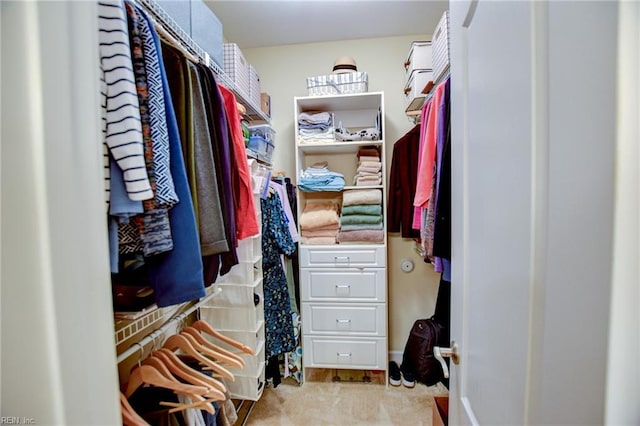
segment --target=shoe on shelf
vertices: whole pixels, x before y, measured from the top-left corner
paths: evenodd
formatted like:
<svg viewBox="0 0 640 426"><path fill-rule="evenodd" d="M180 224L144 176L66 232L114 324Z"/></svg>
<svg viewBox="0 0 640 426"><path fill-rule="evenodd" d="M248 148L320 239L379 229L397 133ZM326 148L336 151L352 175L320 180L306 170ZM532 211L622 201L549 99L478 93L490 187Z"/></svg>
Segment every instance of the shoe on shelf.
<svg viewBox="0 0 640 426"><path fill-rule="evenodd" d="M414 388L415 386L415 377L413 373L413 372L403 370L402 373L402 385L408 388Z"/></svg>
<svg viewBox="0 0 640 426"><path fill-rule="evenodd" d="M395 361L390 361L389 364L389 384L393 386L400 386L401 382L401 374L400 369L398 365Z"/></svg>

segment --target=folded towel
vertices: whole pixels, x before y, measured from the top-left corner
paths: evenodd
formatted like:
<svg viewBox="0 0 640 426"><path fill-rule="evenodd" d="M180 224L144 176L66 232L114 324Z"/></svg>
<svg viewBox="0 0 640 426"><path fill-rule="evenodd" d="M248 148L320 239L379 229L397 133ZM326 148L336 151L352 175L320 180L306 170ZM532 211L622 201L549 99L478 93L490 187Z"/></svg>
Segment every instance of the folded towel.
<svg viewBox="0 0 640 426"><path fill-rule="evenodd" d="M311 228L306 228L306 230L314 232L319 231L338 231L339 229L339 225L337 224L329 224L331 225L322 226Z"/></svg>
<svg viewBox="0 0 640 426"><path fill-rule="evenodd" d="M382 215L382 209L381 205L370 204L372 205L350 205L342 207L342 215L355 215L359 214L370 215Z"/></svg>
<svg viewBox="0 0 640 426"><path fill-rule="evenodd" d="M379 171L380 172L372 172L360 171L362 172L358 172L355 177L376 177L380 178L382 175L383 174Z"/></svg>
<svg viewBox="0 0 640 426"><path fill-rule="evenodd" d="M348 190L343 192L343 206L362 204L382 204L382 194L381 190L377 189L369 189L367 190Z"/></svg>
<svg viewBox="0 0 640 426"><path fill-rule="evenodd" d="M364 155L359 157L359 161L362 162L370 162L368 161L375 162L380 162L380 157L378 156L368 156Z"/></svg>
<svg viewBox="0 0 640 426"><path fill-rule="evenodd" d="M336 203L332 201L326 201L322 202L307 202L300 218L300 229L311 229L331 225L335 226L339 224L338 207Z"/></svg>
<svg viewBox="0 0 640 426"><path fill-rule="evenodd" d="M377 148L373 147L362 147L364 148L360 148L357 154L358 158L360 158L363 156L377 157L380 158L380 154Z"/></svg>
<svg viewBox="0 0 640 426"><path fill-rule="evenodd" d="M339 243L354 243L358 242L363 243L382 243L384 240L384 230L356 230L354 231L341 231L338 235L337 239Z"/></svg>
<svg viewBox="0 0 640 426"><path fill-rule="evenodd" d="M376 173L381 171L381 167L373 167L359 166L357 169L357 173L364 172L372 173Z"/></svg>
<svg viewBox="0 0 640 426"><path fill-rule="evenodd" d="M341 231L367 230L382 230L383 228L383 223L378 223L380 224L350 224L344 225L341 227Z"/></svg>
<svg viewBox="0 0 640 426"><path fill-rule="evenodd" d="M362 161L362 159L361 158L359 165L359 166L370 167L372 168L375 167L381 168L382 164L380 161Z"/></svg>
<svg viewBox="0 0 640 426"><path fill-rule="evenodd" d="M301 237L301 243L303 244L314 245L312 244L319 245L331 245L336 244L336 237L313 237L307 238L309 237ZM353 231L356 232L360 232L358 231Z"/></svg>
<svg viewBox="0 0 640 426"><path fill-rule="evenodd" d="M343 215L340 219L341 226L348 224L375 224L382 223L382 215Z"/></svg>
<svg viewBox="0 0 640 426"><path fill-rule="evenodd" d="M303 112L298 115L298 122L304 124L330 123L331 119L331 115L327 112Z"/></svg>
<svg viewBox="0 0 640 426"><path fill-rule="evenodd" d="M355 184L357 186L376 186L381 185L382 181L381 178L357 178Z"/></svg>
<svg viewBox="0 0 640 426"><path fill-rule="evenodd" d="M300 235L304 237L310 238L311 237L332 237L335 239L338 233L338 228L331 230L301 230L301 231Z"/></svg>

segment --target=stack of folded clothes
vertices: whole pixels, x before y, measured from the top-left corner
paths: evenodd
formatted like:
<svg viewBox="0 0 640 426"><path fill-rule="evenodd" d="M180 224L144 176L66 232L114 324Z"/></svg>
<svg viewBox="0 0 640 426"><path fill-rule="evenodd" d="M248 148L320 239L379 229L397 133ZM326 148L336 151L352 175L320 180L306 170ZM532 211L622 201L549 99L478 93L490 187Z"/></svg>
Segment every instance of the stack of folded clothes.
<svg viewBox="0 0 640 426"><path fill-rule="evenodd" d="M378 189L371 189L367 190L347 190L343 194L342 210L340 220L340 231L337 238L338 242L347 244L358 243L370 244L373 243L382 243L384 240L384 235L382 209L382 191Z"/></svg>
<svg viewBox="0 0 640 426"><path fill-rule="evenodd" d="M323 244L321 245L335 244L339 229L339 202L336 200L319 200L311 199L306 201L303 211L300 218L301 240L302 244Z"/></svg>
<svg viewBox="0 0 640 426"><path fill-rule="evenodd" d="M301 112L298 117L298 136L300 144L319 143L331 143L335 141L334 128L331 115L327 112Z"/></svg>
<svg viewBox="0 0 640 426"><path fill-rule="evenodd" d="M311 165L301 172L301 175L298 181L298 187L301 191L306 192L335 191L342 191L345 185L344 175L340 173L329 170L328 166L328 162L324 161Z"/></svg>
<svg viewBox="0 0 640 426"><path fill-rule="evenodd" d="M382 165L379 152L375 147L362 147L358 153L358 166L357 173L354 177L354 185L359 186L370 186L381 185L382 181L382 172L381 174Z"/></svg>

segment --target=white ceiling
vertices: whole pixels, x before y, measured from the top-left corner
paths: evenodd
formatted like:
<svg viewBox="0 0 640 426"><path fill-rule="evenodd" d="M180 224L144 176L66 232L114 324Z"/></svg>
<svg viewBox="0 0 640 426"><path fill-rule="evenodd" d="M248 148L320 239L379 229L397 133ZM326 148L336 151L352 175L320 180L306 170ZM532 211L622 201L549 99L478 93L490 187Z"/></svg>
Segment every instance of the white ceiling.
<svg viewBox="0 0 640 426"><path fill-rule="evenodd" d="M421 34L431 34L442 14L448 7L448 1L434 0L350 0L334 1L312 0L204 0L223 24L224 37L230 42L236 43L242 48L248 48L355 39Z"/></svg>

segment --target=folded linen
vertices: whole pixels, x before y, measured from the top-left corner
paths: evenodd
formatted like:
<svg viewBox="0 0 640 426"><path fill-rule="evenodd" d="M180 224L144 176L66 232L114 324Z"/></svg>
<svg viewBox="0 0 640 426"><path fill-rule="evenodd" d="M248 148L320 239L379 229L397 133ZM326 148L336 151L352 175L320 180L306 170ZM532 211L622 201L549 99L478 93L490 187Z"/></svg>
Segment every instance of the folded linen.
<svg viewBox="0 0 640 426"><path fill-rule="evenodd" d="M367 230L379 230L383 229L383 223L378 223L380 224L350 224L344 225L341 227L341 231Z"/></svg>
<svg viewBox="0 0 640 426"><path fill-rule="evenodd" d="M381 190L377 189L368 189L366 190L348 190L343 192L343 200L342 205L345 206L361 204L382 204L382 194Z"/></svg>
<svg viewBox="0 0 640 426"><path fill-rule="evenodd" d="M380 243L384 241L384 230L356 230L354 231L341 231L338 235L337 239L339 243L354 243L358 242L365 243Z"/></svg>
<svg viewBox="0 0 640 426"><path fill-rule="evenodd" d="M381 185L382 180L380 179L382 178L357 178L355 184L357 186L376 186Z"/></svg>
<svg viewBox="0 0 640 426"><path fill-rule="evenodd" d="M330 113L326 112L303 112L298 115L298 122L301 124L308 124L327 123L331 123L331 117Z"/></svg>
<svg viewBox="0 0 640 426"><path fill-rule="evenodd" d="M356 215L360 214L367 215L382 215L382 206L378 204L379 205L373 204L367 205L349 205L342 208L342 216L349 215Z"/></svg>
<svg viewBox="0 0 640 426"><path fill-rule="evenodd" d="M302 236L301 239L302 244L313 245L331 245L336 244L336 237L306 237ZM357 232L359 231L355 231L353 232Z"/></svg>
<svg viewBox="0 0 640 426"><path fill-rule="evenodd" d="M382 215L343 215L340 219L341 226L348 224L375 224L382 223Z"/></svg>
<svg viewBox="0 0 640 426"><path fill-rule="evenodd" d="M336 237L338 233L338 228L331 230L317 230L313 229L307 230L301 230L301 231L300 235L304 237L331 237L335 238Z"/></svg>
<svg viewBox="0 0 640 426"><path fill-rule="evenodd" d="M337 203L330 201L325 201L323 202L307 202L300 218L300 226L301 230L306 229L312 229L331 225L335 226L339 225L338 207Z"/></svg>
<svg viewBox="0 0 640 426"><path fill-rule="evenodd" d="M359 157L359 161L362 162L370 162L368 161L375 162L380 162L380 157L376 155L377 156L368 156L364 155Z"/></svg>
<svg viewBox="0 0 640 426"><path fill-rule="evenodd" d="M364 161L360 160L359 166L367 167L376 168L376 167L381 169L382 163L379 161Z"/></svg>
<svg viewBox="0 0 640 426"><path fill-rule="evenodd" d="M372 167L362 166L362 165L357 168L357 173L364 172L372 173L376 173L381 171L381 166L377 167Z"/></svg>
<svg viewBox="0 0 640 426"><path fill-rule="evenodd" d="M374 147L362 147L364 148L360 148L357 154L357 156L359 159L363 156L367 156L376 157L380 158L380 155L378 149Z"/></svg>

